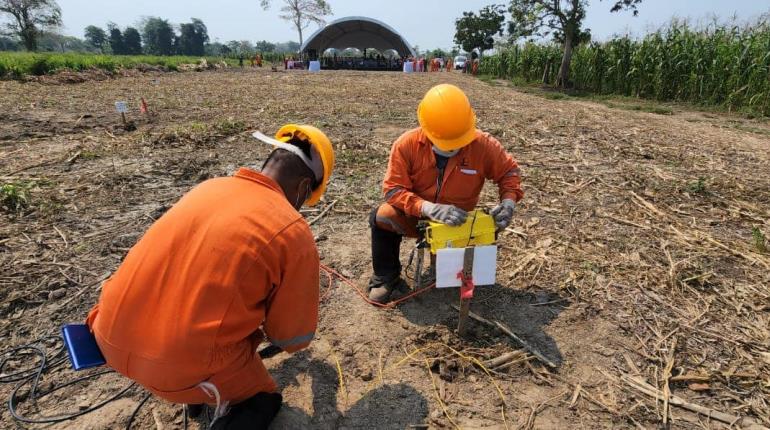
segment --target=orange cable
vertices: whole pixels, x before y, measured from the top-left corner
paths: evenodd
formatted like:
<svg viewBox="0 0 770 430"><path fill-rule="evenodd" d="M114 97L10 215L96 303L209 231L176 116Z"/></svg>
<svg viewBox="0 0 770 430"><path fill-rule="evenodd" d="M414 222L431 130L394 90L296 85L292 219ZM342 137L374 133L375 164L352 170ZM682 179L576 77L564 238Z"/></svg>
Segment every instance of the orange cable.
<svg viewBox="0 0 770 430"><path fill-rule="evenodd" d="M365 302L378 307L391 309L396 307L398 304L402 303L435 287L435 283L432 284L426 287L412 292L403 297L385 304L382 304L371 300L365 295L363 291L351 281L330 267L321 264L320 267L329 277L334 276L344 283L353 288ZM324 295L324 297L329 294L330 289L327 289L327 291Z"/></svg>

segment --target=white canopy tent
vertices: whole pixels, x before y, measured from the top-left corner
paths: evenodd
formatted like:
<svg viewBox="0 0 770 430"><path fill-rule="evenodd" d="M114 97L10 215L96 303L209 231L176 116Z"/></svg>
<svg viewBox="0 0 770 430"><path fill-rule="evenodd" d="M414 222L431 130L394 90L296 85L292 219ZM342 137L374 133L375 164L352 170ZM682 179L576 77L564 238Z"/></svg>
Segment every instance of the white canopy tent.
<svg viewBox="0 0 770 430"><path fill-rule="evenodd" d="M309 54L312 58L319 56L330 47L341 51L347 48L354 47L363 50L370 48L374 48L381 52L389 50L395 50L402 56L415 56L413 49L403 36L390 26L380 21L371 18L355 16L335 20L318 30L307 39L300 48L300 52Z"/></svg>

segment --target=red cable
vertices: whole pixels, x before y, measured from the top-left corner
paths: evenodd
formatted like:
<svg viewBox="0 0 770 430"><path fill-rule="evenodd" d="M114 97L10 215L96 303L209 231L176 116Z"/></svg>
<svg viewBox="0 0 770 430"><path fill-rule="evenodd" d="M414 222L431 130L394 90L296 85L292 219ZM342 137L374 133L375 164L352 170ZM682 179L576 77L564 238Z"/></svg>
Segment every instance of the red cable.
<svg viewBox="0 0 770 430"><path fill-rule="evenodd" d="M330 267L321 264L320 266L321 270L325 272L330 279L332 275L336 277L341 281L354 289L364 301L377 307L393 309L399 304L404 302L435 287L435 283L432 284L424 288L414 291L407 295L398 299L385 304L379 303L371 300L351 281ZM330 291L330 287L324 295L325 298Z"/></svg>
<svg viewBox="0 0 770 430"><path fill-rule="evenodd" d="M332 288L333 284L333 280L332 275L330 272L326 271L323 272L327 275L327 288L323 295L320 298L319 302L322 301L330 295Z"/></svg>

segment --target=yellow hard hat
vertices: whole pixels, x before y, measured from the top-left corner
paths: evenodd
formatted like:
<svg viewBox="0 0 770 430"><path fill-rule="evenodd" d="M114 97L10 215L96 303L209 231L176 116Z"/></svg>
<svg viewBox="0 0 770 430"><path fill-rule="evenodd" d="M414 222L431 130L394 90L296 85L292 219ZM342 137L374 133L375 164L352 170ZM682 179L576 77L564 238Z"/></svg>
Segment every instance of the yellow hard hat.
<svg viewBox="0 0 770 430"><path fill-rule="evenodd" d="M444 151L453 151L468 145L475 139L476 131L476 117L467 97L461 89L451 84L441 84L430 89L424 97L419 106L417 112L420 125L428 137L435 146Z"/></svg>
<svg viewBox="0 0 770 430"><path fill-rule="evenodd" d="M318 187L314 190L309 198L304 204L308 206L313 206L319 202L325 191L335 163L335 154L331 143L327 136L320 130L314 126L306 125L287 124L280 128L274 137L281 142L287 142L295 137L301 140L309 142L311 146L315 149L320 156L323 166L323 178Z"/></svg>

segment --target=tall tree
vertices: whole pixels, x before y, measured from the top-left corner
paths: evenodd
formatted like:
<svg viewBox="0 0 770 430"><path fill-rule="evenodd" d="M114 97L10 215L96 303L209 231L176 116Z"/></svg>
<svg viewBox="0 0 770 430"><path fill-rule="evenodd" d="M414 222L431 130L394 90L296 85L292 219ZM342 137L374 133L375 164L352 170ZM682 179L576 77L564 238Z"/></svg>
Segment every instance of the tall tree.
<svg viewBox="0 0 770 430"><path fill-rule="evenodd" d="M109 31L108 41L113 55L125 55L126 51L123 34L116 24L112 23L108 23L108 33Z"/></svg>
<svg viewBox="0 0 770 430"><path fill-rule="evenodd" d="M0 36L0 51L16 51L20 49L19 45L18 44L15 40L8 38L9 37Z"/></svg>
<svg viewBox="0 0 770 430"><path fill-rule="evenodd" d="M230 52L225 52L226 46L219 42L220 41L216 41L212 43L207 43L204 48L205 54L207 56L215 57L218 56L223 56L228 54Z"/></svg>
<svg viewBox="0 0 770 430"><path fill-rule="evenodd" d="M241 41L236 41L234 40L227 43L227 46L232 54L237 55L249 56L256 52L253 44L249 41L245 40Z"/></svg>
<svg viewBox="0 0 770 430"><path fill-rule="evenodd" d="M84 41L76 37L68 36L63 35L55 31L42 31L38 37L38 50L46 52L89 52L94 50L94 48Z"/></svg>
<svg viewBox="0 0 770 430"><path fill-rule="evenodd" d="M191 23L180 24L180 33L178 43L179 43L178 52L183 55L200 56L205 54L205 45L209 40L207 28L201 20L196 18L192 18Z"/></svg>
<svg viewBox="0 0 770 430"><path fill-rule="evenodd" d="M570 67L573 49L581 40L585 40L591 34L581 28L585 17L588 0L512 0L509 8L512 18L509 30L513 37L534 35L541 36L547 36L553 32L557 41L563 45L563 54L556 85L566 88L568 83ZM624 10L633 10L634 17L638 15L637 7L643 0L610 0L611 5L610 12L618 12Z"/></svg>
<svg viewBox="0 0 770 430"><path fill-rule="evenodd" d="M141 36L139 32L136 28L132 27L128 27L124 30L123 34L124 50L127 55L140 55L142 52Z"/></svg>
<svg viewBox="0 0 770 430"><path fill-rule="evenodd" d="M283 53L290 53L294 54L298 52L300 48L300 44L296 42L292 41L277 43L275 47L274 52Z"/></svg>
<svg viewBox="0 0 770 430"><path fill-rule="evenodd" d="M258 41L255 45L255 49L260 52L271 52L275 51L276 47L276 44L269 42L265 40L261 40L263 41Z"/></svg>
<svg viewBox="0 0 770 430"><path fill-rule="evenodd" d="M307 29L311 23L315 23L320 26L325 24L324 17L332 14L331 6L326 0L282 0L284 5L281 9L282 14L278 16L282 19L292 23L298 32L300 47L303 43L303 30ZM270 0L260 0L261 5L266 11L270 5Z"/></svg>
<svg viewBox="0 0 770 430"><path fill-rule="evenodd" d="M480 54L489 49L494 48L494 41L493 36L503 34L503 24L505 20L505 7L502 5L488 5L480 10L478 14L471 12L463 12L463 16L455 21L456 31L454 39L455 43L460 46L469 53L478 48Z"/></svg>
<svg viewBox="0 0 770 430"><path fill-rule="evenodd" d="M157 55L173 55L174 51L174 40L176 36L171 24L166 20L155 17L151 17L146 19L142 27L142 38L144 42L145 50L148 54Z"/></svg>
<svg viewBox="0 0 770 430"><path fill-rule="evenodd" d="M86 27L84 33L86 42L95 48L99 49L103 54L104 50L104 46L107 41L107 37L106 32L101 28L93 25L89 25L91 26Z"/></svg>
<svg viewBox="0 0 770 430"><path fill-rule="evenodd" d="M0 0L0 13L4 13L10 15L12 19L4 26L9 33L19 37L28 51L36 51L38 46L38 38L44 29L54 27L62 26L61 11L55 0Z"/></svg>

